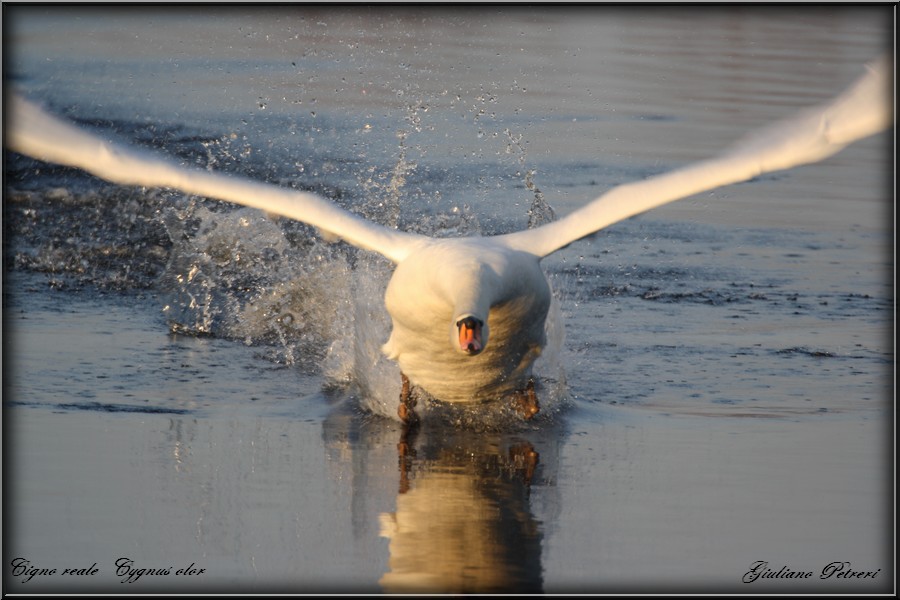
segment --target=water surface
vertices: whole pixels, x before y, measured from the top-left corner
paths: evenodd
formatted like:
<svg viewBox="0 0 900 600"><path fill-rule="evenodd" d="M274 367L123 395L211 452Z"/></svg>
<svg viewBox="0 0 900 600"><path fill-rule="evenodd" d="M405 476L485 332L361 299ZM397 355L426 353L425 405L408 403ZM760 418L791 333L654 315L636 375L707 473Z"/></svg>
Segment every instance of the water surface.
<svg viewBox="0 0 900 600"><path fill-rule="evenodd" d="M544 261L560 307L550 335L557 342L538 367L547 408L533 424L500 421L478 428L477 418L435 412L401 456L399 423L391 417L400 380L377 350L389 332L381 301L389 267L378 257L321 241L306 226L269 220L256 212L169 192L111 186L86 175L7 154L4 202L4 288L5 590L21 592L390 592L398 590L592 592L887 592L893 585L890 506L893 274L889 142L885 134L865 141L824 162L698 196L623 222ZM100 8L6 7L6 84L89 128L161 150L191 163L315 191L375 220L436 235L493 234L571 211L618 183L639 179L715 153L750 129L830 97L859 75L861 65L889 47L891 14L883 7L420 9L269 7L258 9ZM757 563L812 577L741 579ZM821 570L836 560L872 577L820 579ZM123 583L116 560L163 571ZM16 557L53 575L13 575ZM95 564L98 573L61 576L61 570Z"/></svg>

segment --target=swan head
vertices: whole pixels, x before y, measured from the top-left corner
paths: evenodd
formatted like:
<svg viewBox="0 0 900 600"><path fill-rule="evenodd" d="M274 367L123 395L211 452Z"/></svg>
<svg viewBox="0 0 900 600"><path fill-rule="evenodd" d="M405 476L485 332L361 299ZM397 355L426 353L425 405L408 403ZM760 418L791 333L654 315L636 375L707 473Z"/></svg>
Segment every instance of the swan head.
<svg viewBox="0 0 900 600"><path fill-rule="evenodd" d="M455 338L457 341L459 351L471 356L477 355L483 350L487 343L487 327L483 321L472 315L464 315L455 320Z"/></svg>

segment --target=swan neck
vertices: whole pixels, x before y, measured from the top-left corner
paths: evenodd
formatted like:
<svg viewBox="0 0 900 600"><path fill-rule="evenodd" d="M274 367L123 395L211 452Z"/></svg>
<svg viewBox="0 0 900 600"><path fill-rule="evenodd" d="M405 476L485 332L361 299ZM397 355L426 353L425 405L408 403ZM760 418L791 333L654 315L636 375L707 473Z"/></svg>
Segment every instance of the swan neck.
<svg viewBox="0 0 900 600"><path fill-rule="evenodd" d="M457 320L472 317L486 323L490 308L495 301L496 291L490 284L486 285L485 281L479 279L464 288L460 288L456 291L456 295L454 307L454 319Z"/></svg>

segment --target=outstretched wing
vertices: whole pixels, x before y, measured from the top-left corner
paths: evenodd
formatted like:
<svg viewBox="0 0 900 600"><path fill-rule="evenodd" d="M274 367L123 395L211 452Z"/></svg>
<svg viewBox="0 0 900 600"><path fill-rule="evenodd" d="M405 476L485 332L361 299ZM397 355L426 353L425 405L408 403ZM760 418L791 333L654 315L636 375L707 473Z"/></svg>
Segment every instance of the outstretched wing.
<svg viewBox="0 0 900 600"><path fill-rule="evenodd" d="M6 147L37 159L83 169L110 182L127 185L173 188L184 192L246 205L313 225L329 237L339 237L358 247L379 253L396 263L402 261L423 236L389 229L346 211L315 195L234 176L184 167L140 149L108 141L49 114L34 104L17 95L11 94L7 97L5 128Z"/></svg>
<svg viewBox="0 0 900 600"><path fill-rule="evenodd" d="M819 161L839 151L850 143L869 136L889 127L893 121L889 84L892 67L889 58L883 58L867 67L868 71L842 94L827 103L801 112L792 117L769 126L749 136L718 157L697 163L641 181L618 186L562 219L535 229L499 236L494 240L508 247L544 257L582 238L629 217L679 199L726 185L748 180L763 173Z"/></svg>

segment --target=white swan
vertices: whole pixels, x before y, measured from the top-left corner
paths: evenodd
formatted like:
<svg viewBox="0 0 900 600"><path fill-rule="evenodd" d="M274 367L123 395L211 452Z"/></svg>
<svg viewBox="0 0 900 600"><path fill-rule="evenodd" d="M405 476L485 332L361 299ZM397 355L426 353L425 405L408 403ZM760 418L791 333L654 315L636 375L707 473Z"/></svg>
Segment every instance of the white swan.
<svg viewBox="0 0 900 600"><path fill-rule="evenodd" d="M418 386L436 398L448 402L472 402L513 396L526 419L538 411L530 370L545 343L544 326L551 294L539 261L560 248L630 216L697 193L749 179L759 174L823 160L853 142L888 128L893 121L888 83L893 64L886 57L867 67L869 71L835 99L763 129L716 157L638 182L618 186L567 217L535 229L500 236L453 239L434 239L382 227L341 209L314 195L232 176L187 168L132 147L109 142L52 116L17 95L10 97L6 122L6 146L34 158L81 168L114 183L168 188L254 207L314 225L328 238L342 238L355 246L382 254L397 265L384 297L393 328L383 351L400 365L403 381L399 413L404 422L413 419L410 385Z"/></svg>

